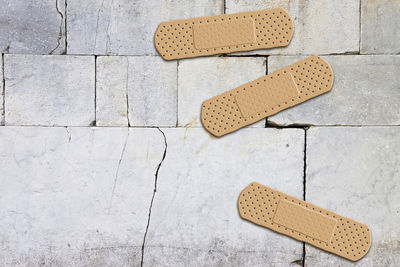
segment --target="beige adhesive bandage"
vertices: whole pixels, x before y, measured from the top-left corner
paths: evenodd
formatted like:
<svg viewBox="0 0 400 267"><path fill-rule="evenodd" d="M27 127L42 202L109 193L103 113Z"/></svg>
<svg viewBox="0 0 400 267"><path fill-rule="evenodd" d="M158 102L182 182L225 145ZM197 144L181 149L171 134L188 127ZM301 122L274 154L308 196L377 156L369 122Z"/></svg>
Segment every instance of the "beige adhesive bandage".
<svg viewBox="0 0 400 267"><path fill-rule="evenodd" d="M234 14L230 14L171 21L161 23L158 27L156 31L154 40L156 49L163 58L167 60L186 58L235 52L286 46L289 44L293 34L293 23L288 13L284 10L280 8L266 10L246 12Z"/></svg>
<svg viewBox="0 0 400 267"><path fill-rule="evenodd" d="M204 127L211 133L216 136L222 136L274 114L282 110L293 106L327 92L332 88L333 82L333 73L331 68L327 62L317 56L312 56L287 67L279 70L207 100L202 104L201 115L201 120Z"/></svg>
<svg viewBox="0 0 400 267"><path fill-rule="evenodd" d="M361 259L368 251L371 245L371 234L368 226L319 207L265 186L254 182L245 188L241 193L238 200L238 207L240 216L244 219L299 240L353 261Z"/></svg>

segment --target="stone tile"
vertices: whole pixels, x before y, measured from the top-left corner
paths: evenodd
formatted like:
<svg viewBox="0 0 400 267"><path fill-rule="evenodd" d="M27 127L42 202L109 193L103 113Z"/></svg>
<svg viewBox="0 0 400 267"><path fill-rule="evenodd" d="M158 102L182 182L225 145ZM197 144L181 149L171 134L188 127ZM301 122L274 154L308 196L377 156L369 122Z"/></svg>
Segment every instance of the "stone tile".
<svg viewBox="0 0 400 267"><path fill-rule="evenodd" d="M157 53L154 47L154 34L159 23L167 20L188 18L192 17L205 16L223 13L223 0L187 1L183 0L171 1L166 0L158 1L153 0L147 1L113 0L115 1L93 0L84 1L76 0L68 0L67 12L68 53L75 54L98 54L102 55L106 54L121 55L155 55Z"/></svg>
<svg viewBox="0 0 400 267"><path fill-rule="evenodd" d="M176 126L177 120L177 61L172 61L168 62L157 56L141 56L137 57L128 57L128 86L129 108L129 121L131 126Z"/></svg>
<svg viewBox="0 0 400 267"><path fill-rule="evenodd" d="M400 53L400 20L399 16L400 12L400 2L396 0L383 0L379 1L369 0L361 0L361 53L366 54L396 54Z"/></svg>
<svg viewBox="0 0 400 267"><path fill-rule="evenodd" d="M399 213L400 209L400 166L399 162L400 154L400 140L398 127L329 127L325 128L312 128L307 131L307 169L306 200L368 225L372 234L372 247L366 256L355 264L334 255L326 253L307 245L306 250L306 264L311 267L322 263L326 266L398 266L400 262L400 245L399 241L400 231L399 227L400 221Z"/></svg>
<svg viewBox="0 0 400 267"><path fill-rule="evenodd" d="M154 188L155 170L161 159L165 148L163 136L157 129L136 129L118 128L10 127L0 127L0 159L1 176L0 183L0 226L2 230L2 249L0 253L0 262L8 266L14 265L35 266L41 265L48 266L140 266L142 242L148 219L148 211Z"/></svg>
<svg viewBox="0 0 400 267"><path fill-rule="evenodd" d="M7 53L34 54L60 54L65 52L65 0L44 0L40 1L30 0L4 0L1 2L0 15L0 53Z"/></svg>
<svg viewBox="0 0 400 267"><path fill-rule="evenodd" d="M96 126L128 126L128 112L127 108L128 94L127 86L128 86L128 58L106 56L108 57L98 57L96 64Z"/></svg>
<svg viewBox="0 0 400 267"><path fill-rule="evenodd" d="M97 113L96 121L98 126L127 126L129 121L129 126L176 126L177 116L177 65L176 61L168 62L157 56L112 57L99 57L97 63L97 70L96 115Z"/></svg>
<svg viewBox="0 0 400 267"><path fill-rule="evenodd" d="M95 109L94 105L95 95L95 70L94 57L74 56L43 56L21 55L5 55L5 125L41 125L50 126L54 125L63 126L88 126L95 120Z"/></svg>
<svg viewBox="0 0 400 267"><path fill-rule="evenodd" d="M208 58L199 58L180 61L178 69L178 125L186 127L201 127L200 113L202 102L217 95L263 76L266 72L266 60L262 58L230 57L210 57ZM250 126L251 127L265 127L265 119Z"/></svg>
<svg viewBox="0 0 400 267"><path fill-rule="evenodd" d="M280 7L286 10L291 16L294 22L294 34L290 43L287 47L254 51L249 54L258 54L275 55L280 54L285 55L289 55L308 54L306 55L336 53L359 52L359 0L321 1L300 1L292 0L288 1L238 0L226 0L226 12L228 14L247 11L267 9Z"/></svg>
<svg viewBox="0 0 400 267"><path fill-rule="evenodd" d="M345 55L343 56L327 56L323 57L332 67L334 74L334 83L331 92L306 102L268 118L269 122L282 125L299 124L324 125L400 125L400 90L399 86L400 82L400 56L367 56ZM269 57L268 62L268 70L271 72L291 64L299 60L304 57L285 57Z"/></svg>
<svg viewBox="0 0 400 267"><path fill-rule="evenodd" d="M255 225L240 218L237 209L237 199L242 189L252 182L256 181L301 198L303 194L303 165L304 131L299 129L262 129L252 128L242 129L240 134L232 134L218 139L209 135L204 129L198 128L163 129L168 145L166 156L159 171L157 187L152 209L151 218L145 245L144 266L189 266L196 265L200 262L206 266L263 266L267 263L276 266L288 266L291 262L302 259L302 243Z"/></svg>

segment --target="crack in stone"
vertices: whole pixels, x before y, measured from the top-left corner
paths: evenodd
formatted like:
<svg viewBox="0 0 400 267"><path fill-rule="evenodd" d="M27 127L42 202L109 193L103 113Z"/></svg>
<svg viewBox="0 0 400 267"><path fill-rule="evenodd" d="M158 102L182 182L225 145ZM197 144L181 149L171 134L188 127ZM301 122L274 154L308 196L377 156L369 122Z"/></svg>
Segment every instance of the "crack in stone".
<svg viewBox="0 0 400 267"><path fill-rule="evenodd" d="M158 127L157 128L161 133L163 135L165 148L164 147L164 152L162 158L157 167L155 174L155 180L153 193L152 198L150 204L148 218L147 224L143 239L142 248L141 263L141 267L143 266L144 254L144 248L148 231L149 226L150 222L152 208L155 195L155 194L157 190L157 186L158 174L162 164L165 159L167 151L168 143L167 145L167 140L164 132Z"/></svg>
<svg viewBox="0 0 400 267"><path fill-rule="evenodd" d="M308 131L309 127L304 127L304 138L303 163L303 200L306 201L306 182L307 164L307 129ZM299 262L299 265L304 267L305 265L306 250L305 249L305 242L302 242L303 247L302 250L303 257L301 261L301 265Z"/></svg>
<svg viewBox="0 0 400 267"><path fill-rule="evenodd" d="M65 127L67 133L68 141L69 144L71 141L71 137L72 137L70 132L68 126Z"/></svg>
<svg viewBox="0 0 400 267"><path fill-rule="evenodd" d="M107 38L106 43L106 47L105 54L109 54L109 46L111 41L109 32L109 28L111 23L112 14L113 10L114 0L112 0L111 3L109 15L109 17L106 30L106 34Z"/></svg>
<svg viewBox="0 0 400 267"><path fill-rule="evenodd" d="M94 45L92 50L92 54L96 54L94 53L97 45L97 37L98 33L99 21L100 13L103 8L104 4L104 0L103 0L97 13L97 17L96 26L95 36Z"/></svg>
<svg viewBox="0 0 400 267"><path fill-rule="evenodd" d="M129 112L129 98L128 93L129 77L129 69L130 65L128 57L125 57L127 62L126 78L125 91L126 97L127 113L127 119L128 127L132 126L131 125L130 123Z"/></svg>
<svg viewBox="0 0 400 267"><path fill-rule="evenodd" d="M56 0L56 10L60 17L60 26L59 33L57 39L57 46L53 49L51 50L49 54L51 55L60 45L61 44L60 39L61 41L62 35L63 21L64 17L62 13L58 8L58 0Z"/></svg>
<svg viewBox="0 0 400 267"><path fill-rule="evenodd" d="M127 128L127 133L124 144L123 148L121 152L120 158L118 164L115 176L113 187L112 189L110 201L108 209L108 213L109 215L112 206L112 202L114 195L115 189L118 181L118 177L121 163L124 157L125 152L129 136L129 128Z"/></svg>
<svg viewBox="0 0 400 267"><path fill-rule="evenodd" d="M5 106L5 68L4 55L3 53L1 58L2 62L2 87L3 85L2 92L3 96L2 103L2 120L1 124L4 125L5 125L5 113L6 115Z"/></svg>
<svg viewBox="0 0 400 267"><path fill-rule="evenodd" d="M303 259L299 259L301 260L296 260L291 262L291 265L295 264L300 266L304 266Z"/></svg>
<svg viewBox="0 0 400 267"><path fill-rule="evenodd" d="M94 87L94 121L92 122L93 126L96 126L97 122L97 60L98 58L95 54L94 63L94 70L95 68L94 77L94 82L95 80Z"/></svg>

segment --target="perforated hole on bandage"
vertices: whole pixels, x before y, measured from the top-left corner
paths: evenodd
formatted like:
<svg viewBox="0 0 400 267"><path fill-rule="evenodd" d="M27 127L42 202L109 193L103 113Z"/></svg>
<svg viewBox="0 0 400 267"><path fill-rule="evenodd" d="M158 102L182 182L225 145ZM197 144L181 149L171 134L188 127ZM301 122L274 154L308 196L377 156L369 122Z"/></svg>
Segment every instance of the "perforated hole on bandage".
<svg viewBox="0 0 400 267"><path fill-rule="evenodd" d="M323 250L330 252L350 260L356 261L366 255L371 245L371 233L368 226L319 207L255 182L245 188L241 193L238 200L238 207L241 218L301 241L305 242Z"/></svg>
<svg viewBox="0 0 400 267"><path fill-rule="evenodd" d="M293 23L289 14L283 9L278 8L266 10L245 12L234 14L228 14L188 19L177 20L161 23L157 28L154 39L155 46L160 55L167 60L178 59L235 52L286 46L289 44L293 34Z"/></svg>
<svg viewBox="0 0 400 267"><path fill-rule="evenodd" d="M312 56L287 67L240 86L203 102L201 110L201 121L204 127L211 133L216 136L221 136L230 133L280 111L298 104L327 92L331 90L333 83L333 72L328 63L318 56Z"/></svg>

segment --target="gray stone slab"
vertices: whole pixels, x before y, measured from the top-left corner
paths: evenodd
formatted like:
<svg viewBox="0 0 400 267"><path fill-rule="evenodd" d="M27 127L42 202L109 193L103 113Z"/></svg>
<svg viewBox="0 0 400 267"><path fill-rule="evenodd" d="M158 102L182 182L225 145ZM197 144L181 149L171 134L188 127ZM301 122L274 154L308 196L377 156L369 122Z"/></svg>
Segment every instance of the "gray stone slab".
<svg viewBox="0 0 400 267"><path fill-rule="evenodd" d="M196 266L200 264L206 266L263 266L267 265L280 266L289 266L292 262L302 259L302 243L251 223L240 218L237 207L237 200L240 193L249 183L256 181L300 198L303 196L303 165L304 131L299 129L287 129L283 130L251 128L242 129L239 134L232 134L219 138L212 137L202 128L164 129L168 145L166 156L159 170L157 188L152 209L152 214L145 245L144 266Z"/></svg>
<svg viewBox="0 0 400 267"><path fill-rule="evenodd" d="M284 8L291 16L294 22L294 34L290 43L287 47L254 51L249 54L284 55L290 55L307 54L305 55L355 52L359 52L359 0L319 1L300 1L292 0L288 1L238 0L226 0L226 13L230 14L245 11L258 10L274 8ZM244 55L249 53L240 53Z"/></svg>
<svg viewBox="0 0 400 267"><path fill-rule="evenodd" d="M103 126L127 126L129 121L129 126L176 126L177 120L177 61L168 62L157 56L131 56L127 57L115 56L108 56L106 57L98 57L97 61L96 112L96 125Z"/></svg>
<svg viewBox="0 0 400 267"><path fill-rule="evenodd" d="M2 246L0 253L0 262L7 266L140 266L141 258L141 248L148 218L149 208L154 188L155 170L162 158L165 148L163 136L157 129L108 128L50 127L0 127L0 185L0 222Z"/></svg>
<svg viewBox="0 0 400 267"><path fill-rule="evenodd" d="M397 0L382 0L378 1L372 0L361 0L361 53L366 54L400 54L400 2Z"/></svg>
<svg viewBox="0 0 400 267"><path fill-rule="evenodd" d="M307 155L306 200L310 202L366 224L370 226L372 237L372 246L367 255L355 264L334 255L326 253L307 245L306 250L306 265L311 266L321 265L330 266L398 266L400 262L400 244L399 240L400 234L400 219L399 215L400 209L400 139L398 127L329 127L325 128L312 128L307 131Z"/></svg>
<svg viewBox="0 0 400 267"><path fill-rule="evenodd" d="M256 79L266 74L266 62L265 58L230 57L210 57L208 58L199 58L181 61L178 68L178 125L185 127L201 127L200 113L202 102L224 92L235 88L243 84ZM250 126L251 127L265 127L265 119L264 119Z"/></svg>
<svg viewBox="0 0 400 267"><path fill-rule="evenodd" d="M110 56L106 57L97 57L96 66L96 126L128 126L128 70L127 68L129 59L125 58Z"/></svg>
<svg viewBox="0 0 400 267"><path fill-rule="evenodd" d="M268 118L269 122L281 125L299 124L324 125L400 125L400 56L371 56L345 55L343 56L325 56L323 57L332 67L334 74L334 82L332 90L328 93L277 114ZM283 57L269 57L268 62L268 70L271 72L291 64L305 57Z"/></svg>
<svg viewBox="0 0 400 267"><path fill-rule="evenodd" d="M43 0L39 1L31 0L3 0L0 5L0 53L41 54L61 54L65 52L65 0Z"/></svg>
<svg viewBox="0 0 400 267"><path fill-rule="evenodd" d="M95 118L95 70L94 57L84 56L44 56L22 55L5 55L5 124L9 125L78 126L87 126L94 122Z"/></svg>
<svg viewBox="0 0 400 267"><path fill-rule="evenodd" d="M75 0L69 0L67 8L67 19L68 53L75 54L97 54L102 55L106 54L119 55L155 55L157 53L154 47L154 34L159 23L166 20L179 19L202 16L206 16L223 13L223 0L188 1L182 0L178 0L173 2L166 0L158 1L154 0L144 1L116 0L112 1L96 0L89 0L85 1Z"/></svg>

